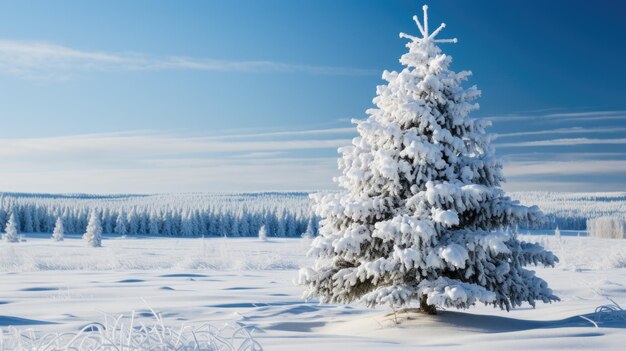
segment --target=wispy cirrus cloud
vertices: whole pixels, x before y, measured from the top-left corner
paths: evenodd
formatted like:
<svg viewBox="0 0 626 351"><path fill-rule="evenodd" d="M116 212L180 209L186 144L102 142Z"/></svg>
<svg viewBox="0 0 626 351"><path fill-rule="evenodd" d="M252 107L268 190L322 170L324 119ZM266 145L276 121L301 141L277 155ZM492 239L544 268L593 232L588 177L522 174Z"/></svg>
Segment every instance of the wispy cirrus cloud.
<svg viewBox="0 0 626 351"><path fill-rule="evenodd" d="M270 158L266 159L245 161L240 159L232 160L176 160L172 162L165 160L148 165L141 163L133 166L100 164L67 166L60 168L39 167L35 165L28 167L12 167L6 171L0 179L0 189L5 191L36 192L54 192L63 193L72 192L95 193L143 193L225 191L261 191L265 190L284 191L310 191L333 188L332 178L337 175L335 158L317 159L282 159Z"/></svg>
<svg viewBox="0 0 626 351"><path fill-rule="evenodd" d="M626 111L621 111L610 110L606 111L595 111L577 112L573 112L551 113L544 116L551 117L567 118L584 117L608 116L615 115L625 115Z"/></svg>
<svg viewBox="0 0 626 351"><path fill-rule="evenodd" d="M356 134L356 128L352 127L346 127L342 128L313 129L305 130L279 131L269 132L249 133L245 133L215 136L210 138L217 139L232 139L256 137L264 138L273 137L291 137L310 136L339 135Z"/></svg>
<svg viewBox="0 0 626 351"><path fill-rule="evenodd" d="M563 138L561 139L544 140L532 141L526 141L510 143L502 143L496 144L496 147L502 148L505 147L536 147L559 146L586 145L607 145L626 144L626 138L614 138L610 139L608 138L604 139L596 138Z"/></svg>
<svg viewBox="0 0 626 351"><path fill-rule="evenodd" d="M583 121L606 120L619 120L626 119L626 111L622 110L613 110L609 111L597 111L575 112L552 113L544 114L519 114L497 115L487 116L486 118L496 122L513 122L525 120L536 120L548 122Z"/></svg>
<svg viewBox="0 0 626 351"><path fill-rule="evenodd" d="M546 191L620 191L624 191L623 176L626 172L626 160L581 159L577 160L563 161L535 159L526 161L505 162L503 170L507 180L503 187L508 190L521 191L535 190Z"/></svg>
<svg viewBox="0 0 626 351"><path fill-rule="evenodd" d="M301 73L325 75L366 75L379 74L378 70L349 67L322 66L279 62L262 60L244 61L232 61L207 58L198 58L175 55L162 57L153 56L141 53L127 52L118 53L112 52L83 50L46 42L0 40L0 72L21 78L34 79L68 79L82 73L120 70L135 71L149 71L172 70L251 72L261 73L265 72L276 73Z"/></svg>
<svg viewBox="0 0 626 351"><path fill-rule="evenodd" d="M592 191L623 190L626 170L624 147L626 143L626 110L566 111L547 110L534 113L496 117L492 119L498 129L498 140L495 144L498 154L505 161L504 171L508 181L505 185L506 189L527 190L577 191L585 190Z"/></svg>
<svg viewBox="0 0 626 351"><path fill-rule="evenodd" d="M322 139L340 131L334 129L314 129L310 130L256 133L240 140L228 134L217 137L198 136L187 133L162 133L154 131L139 131L32 138L0 138L0 155L6 170L0 180L0 190L22 191L65 192L142 193L183 191L247 191L270 190L312 190L333 188L332 178L337 175L336 152L337 147L349 144L352 139ZM326 157L318 155L322 150L330 156ZM280 136L281 140L271 139L276 135Z"/></svg>
<svg viewBox="0 0 626 351"><path fill-rule="evenodd" d="M0 179L0 189L18 191L67 192L107 192L142 193L180 191L248 191L271 190L309 190L333 188L332 177L338 175L336 148L350 144L355 132L354 127L314 128L294 130L242 130L203 135L196 132L184 131L167 133L151 130L29 138L0 138L0 157L3 161L3 175ZM504 134L520 141L496 144L499 155L505 161L504 172L510 182L504 184L507 189L526 190L623 190L623 176L626 172L626 164L622 145L626 143L623 125L584 127L566 125L562 128L517 131L513 129L504 130ZM577 148L573 151L552 146L590 145L590 148ZM545 136L546 140L532 140L532 136ZM582 137L587 133L596 133L594 138ZM548 139L551 134L564 138ZM524 127L544 128L532 125Z"/></svg>
<svg viewBox="0 0 626 351"><path fill-rule="evenodd" d="M626 127L608 127L594 128L572 127L567 128L562 128L542 130L520 132L516 132L504 133L497 134L498 139L513 137L526 136L542 135L561 134L585 134L608 133L615 133L626 132Z"/></svg>
<svg viewBox="0 0 626 351"><path fill-rule="evenodd" d="M505 175L509 177L552 175L556 176L561 175L594 175L592 174L626 173L626 160L589 160L567 161L540 161L532 161L509 163L505 164L504 171Z"/></svg>
<svg viewBox="0 0 626 351"><path fill-rule="evenodd" d="M256 140L252 139L232 141L227 141L228 136L223 136L220 140L213 137L204 137L144 132L132 133L123 133L89 134L53 137L31 138L6 138L0 139L0 157L16 160L27 158L47 159L52 162L57 159L83 160L91 155L112 160L147 158L167 156L171 157L192 154L241 153L322 149L334 149L351 143L350 138L334 139L304 138L297 132L291 135L298 138L293 138L289 140Z"/></svg>

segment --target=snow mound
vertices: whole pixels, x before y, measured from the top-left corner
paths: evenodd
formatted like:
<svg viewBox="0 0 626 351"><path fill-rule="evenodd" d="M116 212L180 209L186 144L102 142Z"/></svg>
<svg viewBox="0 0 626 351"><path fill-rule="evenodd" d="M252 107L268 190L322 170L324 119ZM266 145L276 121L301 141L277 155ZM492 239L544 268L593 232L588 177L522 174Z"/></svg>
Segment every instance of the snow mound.
<svg viewBox="0 0 626 351"><path fill-rule="evenodd" d="M263 351L262 347L253 337L251 333L252 329L244 326L228 324L218 327L208 324L204 324L198 327L183 325L177 328L166 326L160 314L153 312L153 316L148 323L139 322L134 311L129 319L123 315L113 318L105 316L104 323L90 323L77 332L60 332L44 333L29 329L23 330L12 327L0 330L0 350L153 350L242 351Z"/></svg>

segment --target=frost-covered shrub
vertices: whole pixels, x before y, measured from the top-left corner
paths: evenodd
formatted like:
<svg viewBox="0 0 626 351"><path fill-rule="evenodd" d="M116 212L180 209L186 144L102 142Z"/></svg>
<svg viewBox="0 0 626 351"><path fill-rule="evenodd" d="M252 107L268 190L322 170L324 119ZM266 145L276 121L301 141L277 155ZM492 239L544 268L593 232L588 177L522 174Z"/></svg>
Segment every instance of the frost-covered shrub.
<svg viewBox="0 0 626 351"><path fill-rule="evenodd" d="M106 317L103 323L93 323L86 326L77 332L43 332L30 329L19 329L14 327L0 328L0 350L122 350L145 351L165 350L196 351L263 351L262 345L251 335L255 328L232 324L223 324L219 327L209 324L197 326L186 325L170 326L160 315L154 312L154 318L146 321L138 317L133 313L129 320L128 316Z"/></svg>
<svg viewBox="0 0 626 351"><path fill-rule="evenodd" d="M587 228L590 236L600 238L606 238L621 239L626 238L626 219L622 218L614 217L602 217L598 218L592 219L587 220Z"/></svg>
<svg viewBox="0 0 626 351"><path fill-rule="evenodd" d="M442 53L437 43L456 42L456 39L436 39L444 24L430 34L427 19L427 7L424 5L424 23L413 17L423 37L400 34L411 41L407 45L409 50L399 61L406 67L400 72L383 72L382 77L388 84L377 86L377 95L373 101L376 107L367 111L369 118L356 122L359 136L353 139L352 144L339 150L342 155L338 164L343 174L336 180L344 192L313 195L315 212L321 217L320 234L313 242L309 254L317 259L313 265L300 270L299 282L307 287L305 298L319 298L322 302L347 303L360 299L369 306L384 304L397 307L419 301L422 311L434 313L435 305L459 308L466 308L478 302L494 305L507 310L526 302L534 306L537 301L547 302L558 300L545 281L523 267L530 264L553 265L559 260L539 245L521 241L504 229L522 222L533 222L542 217L537 207L526 207L506 196L500 186L503 179L500 162L494 157L490 142L492 138L484 129L490 124L468 117L478 106L474 101L481 93L476 87L464 88L461 84L472 74L467 71L457 73L450 70L451 57Z"/></svg>

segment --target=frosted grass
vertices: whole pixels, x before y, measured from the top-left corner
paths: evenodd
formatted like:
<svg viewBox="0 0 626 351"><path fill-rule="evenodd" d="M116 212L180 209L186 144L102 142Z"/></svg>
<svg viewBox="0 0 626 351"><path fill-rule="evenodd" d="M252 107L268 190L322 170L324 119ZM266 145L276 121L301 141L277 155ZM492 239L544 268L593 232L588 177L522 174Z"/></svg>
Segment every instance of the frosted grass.
<svg viewBox="0 0 626 351"><path fill-rule="evenodd" d="M104 323L93 323L86 326L77 332L40 332L33 329L20 329L12 327L0 330L0 351L20 350L43 351L78 350L119 351L168 350L185 351L189 350L200 351L263 351L262 345L253 338L254 328L233 324L226 324L220 327L209 324L203 324L197 327L184 324L178 327L169 327L161 316L153 311L153 316L148 323L137 320L134 311L129 318L123 315L113 318L105 315Z"/></svg>

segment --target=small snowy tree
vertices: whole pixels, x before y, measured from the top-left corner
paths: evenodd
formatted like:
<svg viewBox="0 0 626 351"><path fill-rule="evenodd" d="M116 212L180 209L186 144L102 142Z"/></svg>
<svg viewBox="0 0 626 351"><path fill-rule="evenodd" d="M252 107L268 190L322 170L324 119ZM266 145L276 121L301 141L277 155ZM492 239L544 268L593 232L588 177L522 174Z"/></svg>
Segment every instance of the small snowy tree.
<svg viewBox="0 0 626 351"><path fill-rule="evenodd" d="M554 233L555 237L560 240L561 234L561 232L558 226L557 226Z"/></svg>
<svg viewBox="0 0 626 351"><path fill-rule="evenodd" d="M302 237L308 239L312 239L315 237L314 228L313 219L309 219L306 229L306 230L302 235Z"/></svg>
<svg viewBox="0 0 626 351"><path fill-rule="evenodd" d="M467 308L478 302L494 305L507 310L526 302L534 306L536 301L550 302L558 299L544 281L522 267L529 264L553 265L559 260L539 245L520 241L506 230L516 223L537 221L542 215L537 207L525 207L507 197L499 186L503 180L500 163L494 156L490 144L491 136L484 131L488 123L467 116L479 107L474 101L481 93L476 87L464 88L462 84L471 74L467 71L456 73L448 69L452 58L442 53L437 43L456 43L456 39L436 39L444 24L431 33L428 27L427 7L424 5L424 25L413 16L422 36L399 35L409 39L408 51L399 61L406 67L400 72L382 72L387 84L377 87L376 108L367 111L369 119L355 122L359 136L353 139L352 146L341 148L342 157L338 163L343 175L336 179L345 192L313 195L315 213L322 217L320 235L313 242L309 254L317 258L312 266L301 269L299 282L307 287L305 298L317 297L323 302L348 303L359 299L369 306L386 304L394 308L418 302L423 313L436 313L436 306Z"/></svg>
<svg viewBox="0 0 626 351"><path fill-rule="evenodd" d="M52 239L55 241L63 241L64 239L64 232L63 221L61 217L58 217L56 221L54 229L52 235Z"/></svg>
<svg viewBox="0 0 626 351"><path fill-rule="evenodd" d="M3 240L6 242L13 243L19 242L19 238L15 217L13 213L12 212L6 224L5 228L5 232L3 236Z"/></svg>
<svg viewBox="0 0 626 351"><path fill-rule="evenodd" d="M259 240L263 241L267 241L267 235L266 226L264 225L262 225L259 230L258 235Z"/></svg>
<svg viewBox="0 0 626 351"><path fill-rule="evenodd" d="M96 210L92 210L89 219L86 231L83 236L83 239L87 242L88 246L95 247L101 247L102 233L102 228L99 217Z"/></svg>

